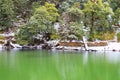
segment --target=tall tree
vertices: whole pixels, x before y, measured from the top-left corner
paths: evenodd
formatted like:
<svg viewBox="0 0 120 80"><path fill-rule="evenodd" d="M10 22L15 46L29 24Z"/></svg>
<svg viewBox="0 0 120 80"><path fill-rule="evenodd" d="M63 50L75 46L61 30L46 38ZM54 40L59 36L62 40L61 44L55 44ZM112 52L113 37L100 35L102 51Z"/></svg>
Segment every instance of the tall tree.
<svg viewBox="0 0 120 80"><path fill-rule="evenodd" d="M43 36L44 34L45 36L46 32L51 32L51 28L53 29L53 26L52 27L49 25L53 25L52 23L54 23L57 19L59 16L60 15L56 12L58 11L55 7L55 5L50 3L46 2L44 6L39 6L41 7L36 8L34 13L33 16L31 16L29 20L26 24L27 25L23 26L18 34L18 39L19 41L22 40L20 41L24 40L28 42L33 43L33 38L39 34L40 33L42 33ZM22 37L21 33L24 34ZM32 35L30 36L27 35Z"/></svg>
<svg viewBox="0 0 120 80"><path fill-rule="evenodd" d="M118 8L117 10L116 8L115 15L113 17L113 22L114 26L116 26L120 28L120 8Z"/></svg>
<svg viewBox="0 0 120 80"><path fill-rule="evenodd" d="M0 0L0 25L2 29L7 29L12 26L11 21L13 19L14 13L14 9L13 0Z"/></svg>
<svg viewBox="0 0 120 80"><path fill-rule="evenodd" d="M73 6L67 9L66 12L65 12L62 14L63 18L62 17L63 21L63 24L62 22L63 26L62 25L61 29L63 36L63 37L67 35L72 35L70 34L75 35L78 37L79 37L83 34L78 34L78 32L81 33L82 31L82 29L83 25L81 24L82 20L82 16L83 14L81 9L80 8L80 4L81 3L77 2L73 4Z"/></svg>
<svg viewBox="0 0 120 80"><path fill-rule="evenodd" d="M85 26L90 28L90 34L94 36L94 34L96 31L96 30L100 32L104 31L103 32L103 33L108 29L106 28L111 26L109 26L108 15L113 15L112 7L111 9L109 5L107 2L102 2L102 0L88 0L88 3L85 4L84 13L85 14L84 17L85 17L84 20L84 24Z"/></svg>
<svg viewBox="0 0 120 80"><path fill-rule="evenodd" d="M17 17L18 15L20 19L21 18L26 19L29 15L31 11L31 8L33 1L29 0L14 0L14 9Z"/></svg>

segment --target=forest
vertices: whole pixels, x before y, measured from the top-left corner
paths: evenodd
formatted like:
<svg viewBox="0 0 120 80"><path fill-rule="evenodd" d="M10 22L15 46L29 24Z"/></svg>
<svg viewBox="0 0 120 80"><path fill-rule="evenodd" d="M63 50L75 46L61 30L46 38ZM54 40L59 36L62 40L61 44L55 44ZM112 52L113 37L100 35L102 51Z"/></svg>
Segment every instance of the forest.
<svg viewBox="0 0 120 80"><path fill-rule="evenodd" d="M41 41L46 40L62 40L74 38L78 40L81 40L83 35L86 35L89 41L102 40L113 40L115 35L119 36L118 37L118 41L120 41L120 33L118 29L120 28L120 0L0 0L0 31L3 32L8 32L12 29L17 29L15 30L14 30L17 43L21 44L25 44L32 43L32 44L36 43L36 39ZM59 28L56 30L54 27L55 23L59 23Z"/></svg>

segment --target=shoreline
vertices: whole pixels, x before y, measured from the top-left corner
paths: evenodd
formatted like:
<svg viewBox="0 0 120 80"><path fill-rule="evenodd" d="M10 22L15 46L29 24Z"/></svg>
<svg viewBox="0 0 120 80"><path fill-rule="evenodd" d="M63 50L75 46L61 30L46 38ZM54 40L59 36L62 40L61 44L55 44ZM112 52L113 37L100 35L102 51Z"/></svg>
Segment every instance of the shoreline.
<svg viewBox="0 0 120 80"><path fill-rule="evenodd" d="M55 42L51 43L50 44L50 40L47 44L36 45L32 46L27 45L21 46L18 44L13 44L13 43L11 44L15 47L13 48L8 49L10 50L14 50L12 49L16 50L14 49L19 50L50 50L55 51L56 50L67 51L119 51L120 53L120 42L107 42L107 45L101 46L97 45L99 46L88 46L87 44L87 48L89 49L86 50L84 46L83 45L81 46L75 46L71 45L73 46L65 45L60 45L54 46L58 43L55 44ZM8 50L4 48L3 49L3 44L0 44L0 50ZM94 41L93 43L95 43Z"/></svg>
<svg viewBox="0 0 120 80"><path fill-rule="evenodd" d="M84 36L83 35L83 40L81 41L76 40L68 41L69 40L65 41L55 40L51 40L39 45L33 44L35 45L24 45L16 44L11 41L8 40L10 39L6 40L0 40L1 42L0 46L0 50L5 50L9 49L10 50L14 49L18 50L16 49L20 50L18 49L33 50L42 50L40 49L47 50L61 50L66 51L64 50L71 51L120 51L120 42L104 41L92 41L94 42L87 41L86 37ZM0 34L2 36L6 38L7 37L13 36L11 37L13 38L15 34L12 32L10 33L8 34L10 35L6 34Z"/></svg>

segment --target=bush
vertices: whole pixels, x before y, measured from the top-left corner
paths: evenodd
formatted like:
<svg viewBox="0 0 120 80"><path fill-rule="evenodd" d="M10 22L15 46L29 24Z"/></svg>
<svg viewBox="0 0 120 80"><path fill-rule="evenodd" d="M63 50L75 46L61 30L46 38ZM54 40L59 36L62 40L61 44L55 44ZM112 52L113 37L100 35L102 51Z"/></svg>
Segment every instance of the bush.
<svg viewBox="0 0 120 80"><path fill-rule="evenodd" d="M99 32L100 33L97 32L93 34L89 34L88 38L91 40L96 40L94 39L103 40L113 40L115 35L115 32L105 32L107 33Z"/></svg>
<svg viewBox="0 0 120 80"><path fill-rule="evenodd" d="M24 40L18 40L17 43L21 45L27 45L28 43L28 41Z"/></svg>
<svg viewBox="0 0 120 80"><path fill-rule="evenodd" d="M120 32L119 34L118 32L117 37L118 42L120 42Z"/></svg>
<svg viewBox="0 0 120 80"><path fill-rule="evenodd" d="M51 34L51 39L56 40L57 39L61 39L61 36L56 34L57 33L52 34L54 33Z"/></svg>
<svg viewBox="0 0 120 80"><path fill-rule="evenodd" d="M112 32L106 32L105 35L104 39L107 40L113 40L115 35L115 32L110 33Z"/></svg>
<svg viewBox="0 0 120 80"><path fill-rule="evenodd" d="M4 40L5 38L2 36L0 36L0 40Z"/></svg>

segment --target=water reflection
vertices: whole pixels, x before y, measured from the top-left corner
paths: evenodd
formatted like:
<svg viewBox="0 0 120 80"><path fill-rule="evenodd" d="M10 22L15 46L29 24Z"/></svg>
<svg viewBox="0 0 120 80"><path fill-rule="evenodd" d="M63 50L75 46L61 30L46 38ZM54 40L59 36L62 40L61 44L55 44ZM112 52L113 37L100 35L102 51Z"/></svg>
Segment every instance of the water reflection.
<svg viewBox="0 0 120 80"><path fill-rule="evenodd" d="M83 55L83 64L87 64L87 63L89 59L88 58L92 57L92 59L99 60L97 59L102 60L103 59L109 61L107 62L116 63L120 62L120 52L114 52L108 51L106 52L84 52Z"/></svg>
<svg viewBox="0 0 120 80"><path fill-rule="evenodd" d="M105 56L108 61L112 63L115 63L120 62L120 52L109 52L105 53Z"/></svg>
<svg viewBox="0 0 120 80"><path fill-rule="evenodd" d="M83 63L84 65L87 64L88 60L88 52L84 52L83 57Z"/></svg>
<svg viewBox="0 0 120 80"><path fill-rule="evenodd" d="M111 62L119 62L120 60L120 52L115 52L109 51L103 52L105 51L97 52L86 52L88 51L84 52L71 52L65 51L67 52L63 51L54 51L51 53L58 56L62 53L63 55L63 52L66 56L66 54L69 55L70 54L79 55L83 56L83 64L86 64L87 63L89 59L87 58L92 57L93 59L97 58L95 59L101 59L99 58L104 59L102 58L106 59Z"/></svg>
<svg viewBox="0 0 120 80"><path fill-rule="evenodd" d="M4 64L8 64L12 66L14 66L16 59L16 52L10 51L2 51L1 53L0 51L0 56L2 61L3 61Z"/></svg>
<svg viewBox="0 0 120 80"><path fill-rule="evenodd" d="M41 51L37 50L39 51L15 51L1 52L0 57L0 80L119 80L120 78L120 72L119 74L120 68L120 53L118 52L72 52L66 51L68 52L58 51L54 51L56 52L50 51ZM7 77L3 76L6 75ZM93 77L94 75L94 79Z"/></svg>

